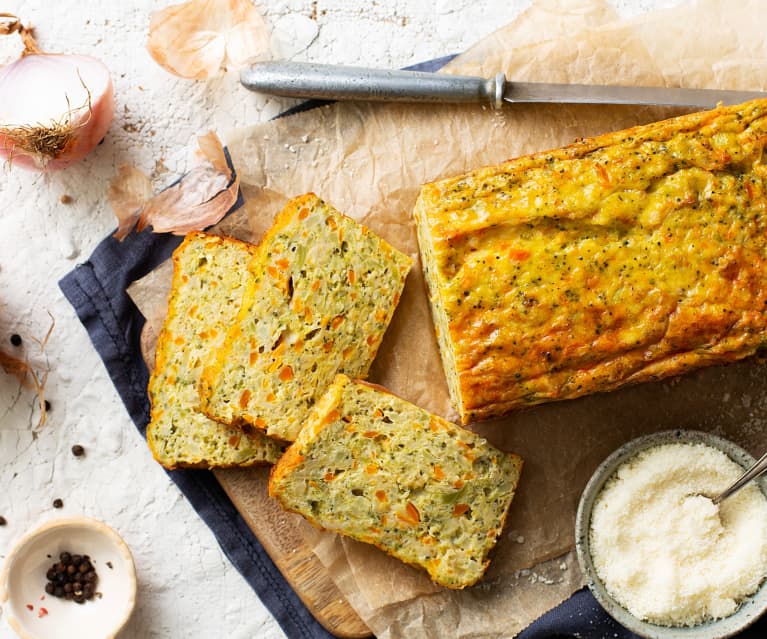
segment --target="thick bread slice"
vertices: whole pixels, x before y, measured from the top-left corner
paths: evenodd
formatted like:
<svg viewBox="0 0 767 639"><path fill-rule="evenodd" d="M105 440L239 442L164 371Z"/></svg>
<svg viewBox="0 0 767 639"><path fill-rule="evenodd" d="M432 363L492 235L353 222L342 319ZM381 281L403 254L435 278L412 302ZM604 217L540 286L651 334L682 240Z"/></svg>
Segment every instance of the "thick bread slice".
<svg viewBox="0 0 767 639"><path fill-rule="evenodd" d="M489 563L488 555L501 531L518 482L522 461L518 456L497 450L480 437L376 387L339 375L315 408L295 442L273 468L268 489L284 508L298 513L317 526L375 545L409 564L425 568L436 583L456 590L474 584L484 573Z"/></svg>
<svg viewBox="0 0 767 639"><path fill-rule="evenodd" d="M339 371L357 377L365 377L396 307L412 260L353 220L336 211L312 193L290 201L263 240L250 267L254 277L247 282L240 311L221 348L214 353L204 371L200 385L201 409L214 419L232 425L247 424L263 429L270 435L292 442L312 407Z"/></svg>
<svg viewBox="0 0 767 639"><path fill-rule="evenodd" d="M423 186L414 210L421 254L439 343L451 395L464 423L547 401L562 400L682 373L702 366L736 361L762 350L767 339L767 98L585 139L567 147L524 157Z"/></svg>
<svg viewBox="0 0 767 639"><path fill-rule="evenodd" d="M199 402L197 387L204 357L210 348L220 343L238 311L243 287L248 278L247 265L255 250L255 246L236 240L195 232L188 235L173 254L174 271L168 311L157 345L155 369L149 383L149 396L151 404L151 420L147 428L147 440L155 458L166 468L243 466L276 461L282 453L282 446L260 432L245 433L240 429L224 426L195 410Z"/></svg>

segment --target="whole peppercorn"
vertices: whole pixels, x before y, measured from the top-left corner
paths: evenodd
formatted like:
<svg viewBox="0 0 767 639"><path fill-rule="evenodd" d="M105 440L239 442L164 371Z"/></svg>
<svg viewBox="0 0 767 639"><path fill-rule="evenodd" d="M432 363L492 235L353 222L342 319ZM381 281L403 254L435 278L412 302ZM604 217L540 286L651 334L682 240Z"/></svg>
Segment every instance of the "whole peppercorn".
<svg viewBox="0 0 767 639"><path fill-rule="evenodd" d="M73 446L71 450L73 455L77 457L83 456L85 452L85 451L84 447L78 444L77 444Z"/></svg>
<svg viewBox="0 0 767 639"><path fill-rule="evenodd" d="M13 334L10 338L10 341L12 345L17 347L21 345L22 344L22 340L21 336L17 334Z"/></svg>
<svg viewBox="0 0 767 639"><path fill-rule="evenodd" d="M7 520L2 516L0 516L0 526L4 526L7 524Z"/></svg>
<svg viewBox="0 0 767 639"><path fill-rule="evenodd" d="M67 552L62 552L59 557L59 561L53 564L46 573L47 582L45 586L45 592L60 598L82 604L87 600L92 600L96 593L97 575L88 555L71 554Z"/></svg>
<svg viewBox="0 0 767 639"><path fill-rule="evenodd" d="M57 499L54 499L52 504L54 508L58 509L63 507L63 501L59 498L55 498Z"/></svg>

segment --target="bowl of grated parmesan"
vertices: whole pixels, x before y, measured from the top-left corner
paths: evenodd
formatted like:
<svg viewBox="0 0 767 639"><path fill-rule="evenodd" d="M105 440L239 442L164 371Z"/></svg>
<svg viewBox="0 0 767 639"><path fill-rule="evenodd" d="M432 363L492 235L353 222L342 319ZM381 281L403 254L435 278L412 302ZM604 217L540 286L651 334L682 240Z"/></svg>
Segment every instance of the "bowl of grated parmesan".
<svg viewBox="0 0 767 639"><path fill-rule="evenodd" d="M586 582L597 600L614 619L633 632L649 639L720 639L737 634L767 611L767 480L757 480L717 506L710 500L737 479L755 460L736 444L705 432L686 430L666 431L632 440L613 453L598 467L583 492L576 517L576 552Z"/></svg>

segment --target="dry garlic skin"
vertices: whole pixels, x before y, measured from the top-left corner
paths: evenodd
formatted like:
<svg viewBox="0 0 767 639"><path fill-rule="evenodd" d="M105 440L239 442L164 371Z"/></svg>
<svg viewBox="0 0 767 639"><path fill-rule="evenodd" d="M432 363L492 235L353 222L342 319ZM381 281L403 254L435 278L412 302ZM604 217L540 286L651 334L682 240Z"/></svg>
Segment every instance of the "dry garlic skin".
<svg viewBox="0 0 767 639"><path fill-rule="evenodd" d="M767 499L755 484L750 485L716 507L705 495L716 495L738 478L744 470L724 453L707 445L678 443L658 446L642 452L622 465L608 481L595 501L592 513L590 535L591 555L596 572L610 594L636 617L654 623L671 626L689 626L733 614L744 599L756 591L767 574Z"/></svg>

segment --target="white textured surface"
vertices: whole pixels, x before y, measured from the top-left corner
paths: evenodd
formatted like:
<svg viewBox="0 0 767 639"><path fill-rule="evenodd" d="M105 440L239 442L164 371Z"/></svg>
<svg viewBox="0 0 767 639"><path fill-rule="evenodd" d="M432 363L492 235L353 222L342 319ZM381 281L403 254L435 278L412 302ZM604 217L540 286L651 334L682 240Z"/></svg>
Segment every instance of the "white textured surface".
<svg viewBox="0 0 767 639"><path fill-rule="evenodd" d="M275 621L224 556L211 534L150 454L130 420L74 312L57 287L57 280L89 255L97 243L116 226L106 199L107 183L122 162L131 162L152 175L158 188L172 181L185 167L188 146L197 132L226 129L268 119L291 103L257 96L240 89L235 75L207 82L192 82L171 77L151 60L144 47L150 12L169 3L146 0L12 0L1 7L36 25L38 42L44 50L89 54L101 58L112 71L117 103L116 117L104 143L78 165L48 176L3 168L0 174L0 345L7 351L27 353L33 362L51 367L46 393L52 407L47 424L33 436L37 416L32 395L0 372L0 513L9 523L0 529L0 562L12 541L31 527L54 516L83 513L106 521L122 534L134 553L140 585L138 607L123 637L262 637L268 639L284 636ZM401 0L362 2L355 0L265 0L260 3L282 54L311 61L398 67L462 50L511 20L530 3L525 0ZM647 9L675 4L674 0L615 1L620 14L631 15ZM43 337L50 323L49 312L57 322L43 357L31 337ZM6 63L17 46L13 37L0 40L0 63ZM24 336L24 347L15 350L8 341L13 332ZM77 442L87 448L85 458L74 458L69 449ZM50 504L55 497L63 498L65 508L55 511ZM7 625L0 620L0 638L13 636ZM59 200L64 193L75 200L66 206Z"/></svg>

